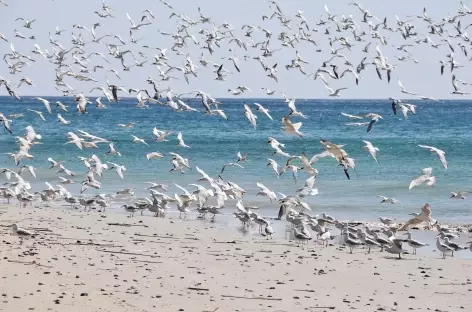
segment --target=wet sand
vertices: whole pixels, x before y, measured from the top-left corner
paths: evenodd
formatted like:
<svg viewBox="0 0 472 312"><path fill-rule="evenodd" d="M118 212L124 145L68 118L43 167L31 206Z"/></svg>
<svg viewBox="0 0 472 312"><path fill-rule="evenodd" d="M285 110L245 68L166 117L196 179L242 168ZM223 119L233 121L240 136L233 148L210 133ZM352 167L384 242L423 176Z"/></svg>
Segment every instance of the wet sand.
<svg viewBox="0 0 472 312"><path fill-rule="evenodd" d="M363 249L356 249L352 255L334 239L328 248L324 248L312 241L302 249L279 235L272 240L256 235L243 235L232 228L223 229L220 225L198 220L181 220L174 216L164 219L136 214L133 219L121 214L92 212L86 213L65 208L21 208L3 205L0 209L0 231L2 242L0 262L1 296L0 311L190 311L194 312L213 311L459 311L472 311L472 260L447 257L444 261L437 252L425 257L419 249L417 255L404 255L400 261L393 255L376 251L368 256ZM15 222L37 234L34 238L25 239L23 245L7 226Z"/></svg>

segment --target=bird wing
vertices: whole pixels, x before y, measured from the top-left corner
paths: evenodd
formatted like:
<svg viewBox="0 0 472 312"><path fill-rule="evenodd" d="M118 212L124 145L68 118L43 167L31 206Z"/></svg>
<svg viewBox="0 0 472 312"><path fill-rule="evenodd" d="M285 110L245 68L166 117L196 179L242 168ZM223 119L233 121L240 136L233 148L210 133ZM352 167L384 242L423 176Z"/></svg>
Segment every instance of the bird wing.
<svg viewBox="0 0 472 312"><path fill-rule="evenodd" d="M440 160L440 161L445 169L447 169L448 168L447 161L445 157L445 154L440 152L437 153L437 154Z"/></svg>
<svg viewBox="0 0 472 312"><path fill-rule="evenodd" d="M186 195L190 195L190 192L188 190L181 186L175 183L174 184L174 185L183 191Z"/></svg>
<svg viewBox="0 0 472 312"><path fill-rule="evenodd" d="M417 178L411 181L410 185L409 186L409 190L410 190L415 187L422 184L422 183L426 181L427 177L423 175L422 175Z"/></svg>
<svg viewBox="0 0 472 312"><path fill-rule="evenodd" d="M315 176L313 176L309 178L305 181L305 187L313 188L312 187L314 186L315 180Z"/></svg>
<svg viewBox="0 0 472 312"><path fill-rule="evenodd" d="M51 113L51 109L49 101L40 97L35 98L39 100L45 105L45 106L49 113Z"/></svg>
<svg viewBox="0 0 472 312"><path fill-rule="evenodd" d="M431 176L432 172L432 168L430 167L426 168L425 168L421 170L422 175L427 176L427 177Z"/></svg>
<svg viewBox="0 0 472 312"><path fill-rule="evenodd" d="M261 190L261 191L265 193L270 192L268 188L266 186L259 182L256 183L256 184Z"/></svg>
<svg viewBox="0 0 472 312"><path fill-rule="evenodd" d="M324 152L315 155L310 159L309 163L310 165L314 163L320 159L323 158L330 156L333 157L333 155L332 153L328 151L324 151Z"/></svg>

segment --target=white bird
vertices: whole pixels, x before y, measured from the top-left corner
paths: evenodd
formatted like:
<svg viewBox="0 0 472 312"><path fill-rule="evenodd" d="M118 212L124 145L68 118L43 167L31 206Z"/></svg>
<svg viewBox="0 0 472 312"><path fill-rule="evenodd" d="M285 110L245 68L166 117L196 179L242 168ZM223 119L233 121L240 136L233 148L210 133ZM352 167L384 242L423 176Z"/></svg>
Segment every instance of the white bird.
<svg viewBox="0 0 472 312"><path fill-rule="evenodd" d="M185 143L182 136L182 132L178 132L177 138L178 142L178 144L177 145L182 147L189 148L190 148L190 146L185 144Z"/></svg>
<svg viewBox="0 0 472 312"><path fill-rule="evenodd" d="M66 125L70 124L70 121L65 120L59 112L57 115L58 120L61 124Z"/></svg>
<svg viewBox="0 0 472 312"><path fill-rule="evenodd" d="M148 161L155 158L162 158L165 156L162 153L158 152L152 152L147 154L146 153L146 157Z"/></svg>
<svg viewBox="0 0 472 312"><path fill-rule="evenodd" d="M26 110L29 111L36 113L43 121L47 121L46 120L42 112L40 111L29 109Z"/></svg>
<svg viewBox="0 0 472 312"><path fill-rule="evenodd" d="M409 227L417 225L422 223L425 222L429 223L429 225L435 225L437 224L437 220L433 219L432 216L432 211L430 206L427 202L422 208L420 214L417 215L408 221L398 229L398 231L402 231L408 229Z"/></svg>
<svg viewBox="0 0 472 312"><path fill-rule="evenodd" d="M343 243L347 246L349 247L351 255L353 253L353 249L363 244L362 243L362 242L358 240L354 239L350 237L348 232L347 231L344 235L343 233Z"/></svg>
<svg viewBox="0 0 472 312"><path fill-rule="evenodd" d="M394 198L391 198L387 197L380 195L376 196L382 199L380 203L385 203L396 204L401 202Z"/></svg>
<svg viewBox="0 0 472 312"><path fill-rule="evenodd" d="M371 142L364 140L363 141L366 145L362 148L367 151L368 151L375 161L378 162L377 157L376 159L376 154L379 150L378 148L373 146Z"/></svg>
<svg viewBox="0 0 472 312"><path fill-rule="evenodd" d="M401 254L405 252L406 252L402 247L402 243L406 241L407 240L401 239L393 239L392 241L392 245L385 248L385 251L392 254L398 254L399 259L401 259Z"/></svg>
<svg viewBox="0 0 472 312"><path fill-rule="evenodd" d="M451 197L449 198L454 199L466 199L468 195L469 192L463 191L458 191L456 192L451 192Z"/></svg>
<svg viewBox="0 0 472 312"><path fill-rule="evenodd" d="M133 141L131 142L136 143L142 143L146 145L150 145L149 144L145 142L145 140L133 135L131 135L133 139Z"/></svg>
<svg viewBox="0 0 472 312"><path fill-rule="evenodd" d="M414 240L411 238L412 236L410 232L408 232L406 233L408 238L407 242L409 246L413 248L413 254L416 254L416 249L421 248L425 246L430 246L427 244L425 244L416 240Z"/></svg>
<svg viewBox="0 0 472 312"><path fill-rule="evenodd" d="M16 223L11 225L12 229L13 235L21 237L20 238L20 244L22 244L25 237L30 237L34 235L34 233L20 227L19 227Z"/></svg>
<svg viewBox="0 0 472 312"><path fill-rule="evenodd" d="M266 187L266 186L259 182L256 183L260 190L256 195L257 196L259 195L266 196L270 199L271 203L273 200L277 200L277 195L271 190Z"/></svg>
<svg viewBox="0 0 472 312"><path fill-rule="evenodd" d="M267 166L271 166L271 167L275 173L275 174L278 178L280 174L279 171L279 167L278 163L274 160L269 158L267 158L269 162L267 165Z"/></svg>
<svg viewBox="0 0 472 312"><path fill-rule="evenodd" d="M345 112L341 112L341 116L342 115L346 117L351 120L361 120L365 118L361 116L359 116L354 115L343 113Z"/></svg>
<svg viewBox="0 0 472 312"><path fill-rule="evenodd" d="M432 176L432 168L425 168L421 170L421 175L415 179L410 182L409 188L410 190L415 187L422 184L422 183L426 182L427 185L433 187L436 181L436 180L435 176Z"/></svg>
<svg viewBox="0 0 472 312"><path fill-rule="evenodd" d="M407 91L404 87L400 79L398 79L398 85L400 86L401 90L402 93L412 95L418 95L418 94Z"/></svg>
<svg viewBox="0 0 472 312"><path fill-rule="evenodd" d="M62 103L58 101L56 103L56 107L57 107L63 111L68 112L67 110L67 106L66 106Z"/></svg>
<svg viewBox="0 0 472 312"><path fill-rule="evenodd" d="M254 105L258 106L257 107L257 111L262 113L266 115L270 120L273 120L272 116L269 113L271 112L266 108L265 108L260 104L255 102Z"/></svg>
<svg viewBox="0 0 472 312"><path fill-rule="evenodd" d="M303 138L303 133L302 133L299 131L302 125L302 122L294 123L292 123L290 119L288 117L284 116L282 119L282 123L283 123L285 127L283 128L284 132L288 133L289 134L295 134L302 138Z"/></svg>
<svg viewBox="0 0 472 312"><path fill-rule="evenodd" d="M439 236L437 236L436 241L436 246L438 250L442 253L443 258L444 260L446 256L446 252L450 251L452 252L455 250L451 247L450 247L441 241Z"/></svg>
<svg viewBox="0 0 472 312"><path fill-rule="evenodd" d="M300 241L303 245L303 243L307 242L307 241L312 239L308 232L300 232L296 227L293 229L294 233L294 238L298 241L298 245L300 245Z"/></svg>
<svg viewBox="0 0 472 312"><path fill-rule="evenodd" d="M69 140L66 144L74 143L81 151L83 148L82 143L84 140L85 139L81 138L72 132L68 132L68 140Z"/></svg>
<svg viewBox="0 0 472 312"><path fill-rule="evenodd" d="M254 128L255 130L256 128L256 124L257 116L253 114L253 113L250 108L247 104L244 104L244 110L245 108L244 114L245 116L249 121Z"/></svg>
<svg viewBox="0 0 472 312"><path fill-rule="evenodd" d="M325 84L325 86L328 90L330 92L329 96L332 97L338 97L340 96L339 92L343 90L345 90L348 88L341 88L334 90L332 88Z"/></svg>
<svg viewBox="0 0 472 312"><path fill-rule="evenodd" d="M40 97L36 97L36 99L42 102L45 106L48 112L50 113L52 112L51 109L50 103L49 101L45 99Z"/></svg>
<svg viewBox="0 0 472 312"><path fill-rule="evenodd" d="M126 171L126 167L125 166L110 162L106 162L112 166L109 167L110 171L111 169L115 169L116 172L121 179L124 179L123 172Z"/></svg>
<svg viewBox="0 0 472 312"><path fill-rule="evenodd" d="M106 152L106 154L112 155L116 155L121 156L121 153L115 149L114 143L110 143L109 146L109 151Z"/></svg>
<svg viewBox="0 0 472 312"><path fill-rule="evenodd" d="M383 118L381 115L373 113L370 113L365 116L366 118L370 118L371 120L368 126L367 131L368 132L370 132L372 129L373 125L379 121L380 119L384 119Z"/></svg>
<svg viewBox="0 0 472 312"><path fill-rule="evenodd" d="M423 145L418 145L419 147L427 149L432 153L434 154L434 152L438 156L441 163L446 170L448 167L447 162L445 156L446 153L443 151L435 147Z"/></svg>

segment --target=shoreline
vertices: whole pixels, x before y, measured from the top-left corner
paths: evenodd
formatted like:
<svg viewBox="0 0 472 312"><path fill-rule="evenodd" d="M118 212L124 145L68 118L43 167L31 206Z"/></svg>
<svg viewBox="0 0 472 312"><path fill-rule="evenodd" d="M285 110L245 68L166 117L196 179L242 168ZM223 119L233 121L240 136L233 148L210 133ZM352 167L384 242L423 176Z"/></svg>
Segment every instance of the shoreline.
<svg viewBox="0 0 472 312"><path fill-rule="evenodd" d="M363 249L356 249L353 254L333 241L327 249L311 242L304 249L296 247L295 243L284 238L275 237L271 240L255 235L244 236L237 232L214 223L174 218L129 217L118 213L86 213L73 210L50 208L21 209L10 207L0 213L0 230L4 241L0 263L0 271L4 281L0 286L3 299L0 310L9 311L16 310L63 311L65 305L69 311L151 311L157 308L163 311L316 311L345 311L351 309L366 311L398 311L436 309L443 311L472 309L472 298L468 295L471 288L472 273L465 268L472 266L470 260L448 257L445 261L439 256L408 255L401 260L387 253L375 252L367 255ZM11 229L4 226L14 222L38 234L35 238L25 239L23 245L19 245L19 238L11 235Z"/></svg>

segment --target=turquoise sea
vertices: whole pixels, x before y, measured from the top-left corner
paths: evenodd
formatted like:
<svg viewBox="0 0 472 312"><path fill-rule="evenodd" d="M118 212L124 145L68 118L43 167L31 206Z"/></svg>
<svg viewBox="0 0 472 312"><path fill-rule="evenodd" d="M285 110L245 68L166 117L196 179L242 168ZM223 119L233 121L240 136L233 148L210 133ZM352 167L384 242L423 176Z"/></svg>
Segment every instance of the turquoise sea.
<svg viewBox="0 0 472 312"><path fill-rule="evenodd" d="M13 135L0 129L0 167L15 168L14 161L5 154L18 150L14 136L23 135L26 126L30 125L43 136L42 143L31 148L34 160L24 160L21 164L31 164L38 169L36 180L25 173L25 178L31 182L34 192L45 188L44 180L57 185L56 169L49 169L48 157L64 162L65 167L76 173L77 184L68 186L71 193L78 193L86 169L77 157L95 154L105 161L121 163L127 168L123 181L112 171L106 172L102 180L102 190L88 190L86 194L111 193L125 187L135 188L139 197L147 194L145 181L171 184L175 182L183 186L196 182L199 176L195 169L196 165L215 178L225 163L234 162L238 151L249 156L244 169L233 167L226 168L223 177L238 184L248 192L245 201L260 207L262 215L275 216L278 211L278 203L270 203L266 197L256 197L257 189L256 182L261 182L274 191L290 195L302 186L307 177L304 172L299 174L299 182L295 185L289 171L278 179L267 165L267 156L283 164L286 158L273 155L266 138L272 136L286 145L286 151L292 155L299 155L304 151L309 157L324 150L318 141L325 139L337 144L345 145L344 149L356 160L356 169L351 171L351 180L347 180L342 170L332 158L321 159L315 166L320 172L315 182L320 194L306 199L315 214L326 212L340 219L374 220L380 215L405 220L408 213L417 212L426 201L431 204L434 217L443 222L472 222L470 199L450 200L450 191L472 191L472 160L471 124L472 106L470 101L408 101L417 105L417 113L404 120L401 115L393 116L390 100L297 100L296 105L309 119L293 118L304 123L301 130L305 135L304 139L284 134L281 130L281 118L290 111L282 99L218 99L228 117L227 121L219 117L204 115L200 102L193 98L188 104L201 112L173 112L168 108L151 104L149 108L135 108L135 98L124 98L118 103L108 104L107 109L97 109L91 104L86 115L77 114L74 99L66 97L46 97L52 104L59 101L69 106L69 112L60 112L65 119L72 122L67 126L57 122L57 108L53 105L53 113L49 114L41 103L32 97L24 97L21 103L6 97L0 97L1 111L4 115L25 113L24 117L12 121ZM99 149L86 149L81 151L73 144L66 144L68 131L76 132L77 128L115 142L115 147L123 156L104 156L109 146L103 143ZM345 126L347 119L340 112L363 115L372 112L384 116L369 134L364 127ZM420 169L431 166L437 179L436 186L431 188L423 185L408 191L409 182L420 175ZM184 174L168 172L171 167L169 152L175 152L189 159L192 169ZM442 167L437 157L426 150L419 148L417 144L432 145L445 151L449 166L447 170ZM258 117L255 131L243 114L243 102L249 104ZM153 142L153 127L172 131L168 142ZM378 149L378 165L363 148L362 140L371 141ZM254 101L270 109L274 122L255 111ZM381 204L376 195L383 195L401 200L401 205ZM144 154L156 151L166 154L166 158L147 161ZM180 130L183 134L184 140L191 148L178 147L176 137ZM42 121L36 114L25 111L29 108L43 111L47 122ZM132 134L145 139L150 145L132 143ZM137 122L133 128L124 130L115 124ZM226 207L228 213L234 212L234 201L228 201ZM172 186L169 193L180 192ZM7 182L2 175L0 181Z"/></svg>

